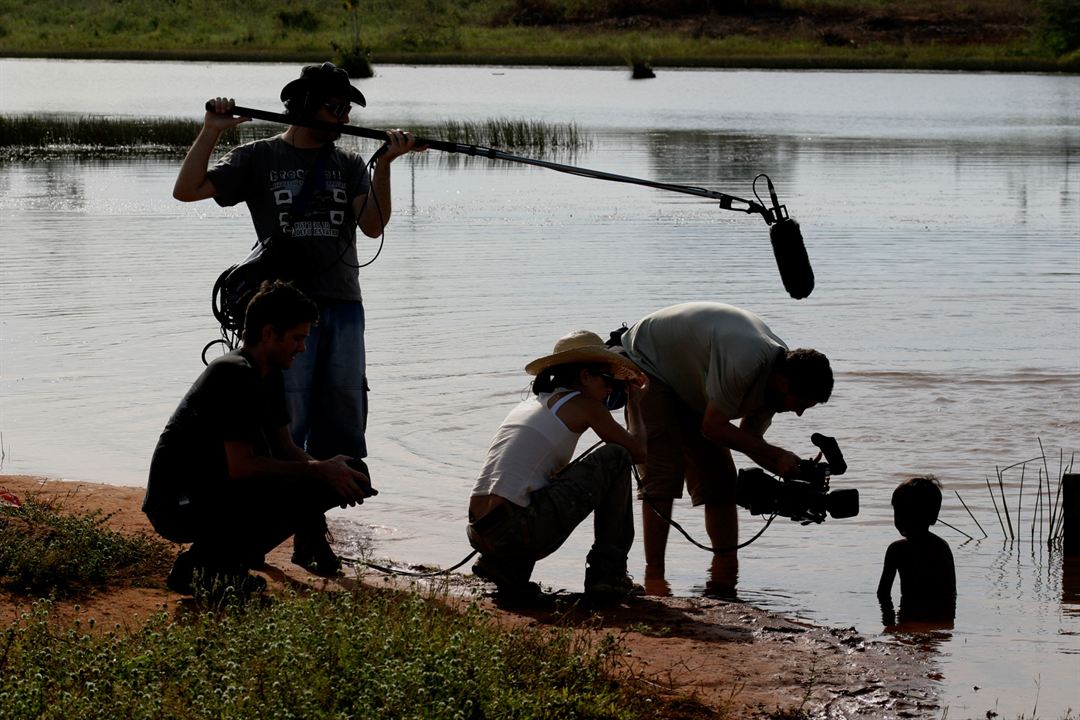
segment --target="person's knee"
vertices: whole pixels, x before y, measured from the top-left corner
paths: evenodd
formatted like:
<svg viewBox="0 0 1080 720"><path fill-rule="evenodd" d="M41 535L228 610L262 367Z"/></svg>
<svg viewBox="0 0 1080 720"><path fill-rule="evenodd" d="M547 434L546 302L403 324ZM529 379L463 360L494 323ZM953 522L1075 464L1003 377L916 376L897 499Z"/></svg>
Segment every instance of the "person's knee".
<svg viewBox="0 0 1080 720"><path fill-rule="evenodd" d="M596 452L601 454L598 458L606 470L605 474L608 478L610 483L617 485L620 489L624 488L629 489L630 485L633 465L632 457L628 449L620 445L612 443L608 443Z"/></svg>
<svg viewBox="0 0 1080 720"><path fill-rule="evenodd" d="M632 461L629 451L624 446L611 442L607 442L595 451L597 457L601 457L607 462L623 464L628 464Z"/></svg>

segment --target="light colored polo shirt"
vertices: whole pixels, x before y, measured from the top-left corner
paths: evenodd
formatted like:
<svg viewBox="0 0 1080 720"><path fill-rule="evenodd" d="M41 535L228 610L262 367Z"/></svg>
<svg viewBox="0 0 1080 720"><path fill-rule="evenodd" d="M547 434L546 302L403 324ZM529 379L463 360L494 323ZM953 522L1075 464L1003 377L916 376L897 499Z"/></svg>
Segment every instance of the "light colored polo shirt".
<svg viewBox="0 0 1080 720"><path fill-rule="evenodd" d="M743 428L760 436L770 425L774 412L765 405L765 392L768 378L775 363L789 348L757 315L734 306L710 302L694 302L664 308L647 316L631 327L623 337L623 346L638 365L670 386L689 407L703 414L709 401L730 419L745 418Z"/></svg>

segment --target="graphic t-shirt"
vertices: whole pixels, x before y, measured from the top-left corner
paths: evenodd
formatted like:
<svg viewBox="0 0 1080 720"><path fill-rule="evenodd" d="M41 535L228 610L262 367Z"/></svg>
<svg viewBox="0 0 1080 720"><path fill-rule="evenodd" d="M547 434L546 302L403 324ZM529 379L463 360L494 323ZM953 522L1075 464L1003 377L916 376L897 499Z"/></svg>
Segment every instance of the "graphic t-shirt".
<svg viewBox="0 0 1080 720"><path fill-rule="evenodd" d="M301 243L305 264L314 271L296 282L301 289L316 298L360 301L361 297L357 271L356 218L352 205L353 199L368 192L369 180L364 161L358 154L333 147L328 150L295 148L279 136L237 146L207 173L216 190L215 200L221 207L246 203L259 240L280 234L285 227L291 229L290 240ZM306 199L300 196L308 172L315 173Z"/></svg>

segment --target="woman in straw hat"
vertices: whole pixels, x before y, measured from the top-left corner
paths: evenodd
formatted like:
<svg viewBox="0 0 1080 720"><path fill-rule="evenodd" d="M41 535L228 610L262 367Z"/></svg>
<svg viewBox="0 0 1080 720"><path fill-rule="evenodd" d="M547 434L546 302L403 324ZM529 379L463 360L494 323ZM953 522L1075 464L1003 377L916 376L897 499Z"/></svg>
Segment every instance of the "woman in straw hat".
<svg viewBox="0 0 1080 720"><path fill-rule="evenodd" d="M594 542L586 559L585 592L596 595L628 595L637 589L627 574L626 561L634 536L630 487L631 464L645 462L645 441L639 406L646 384L645 376L630 359L606 347L600 337L589 331L576 331L557 340L553 353L530 362L524 370L533 375L532 396L511 411L495 435L470 500L468 535L471 544L482 555L473 568L474 575L496 583L500 599L521 601L540 595L540 587L529 580L535 562L553 553L591 512L594 516ZM616 422L605 403L624 382L628 390L627 429ZM571 463L580 435L591 428L605 444Z"/></svg>

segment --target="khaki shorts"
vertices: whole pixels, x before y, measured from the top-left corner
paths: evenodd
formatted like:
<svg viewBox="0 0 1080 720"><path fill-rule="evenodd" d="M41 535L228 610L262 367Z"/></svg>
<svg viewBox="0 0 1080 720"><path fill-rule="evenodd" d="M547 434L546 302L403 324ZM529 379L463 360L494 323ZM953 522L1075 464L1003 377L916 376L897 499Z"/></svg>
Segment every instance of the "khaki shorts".
<svg viewBox="0 0 1080 720"><path fill-rule="evenodd" d="M673 499L682 497L684 481L694 506L706 504L732 504L735 500L736 476L735 466L729 449L706 439L701 432L703 415L695 411L682 401L671 387L654 376L649 375L649 391L644 394L641 407L647 434L647 465L637 467L642 480L637 492L640 499Z"/></svg>

